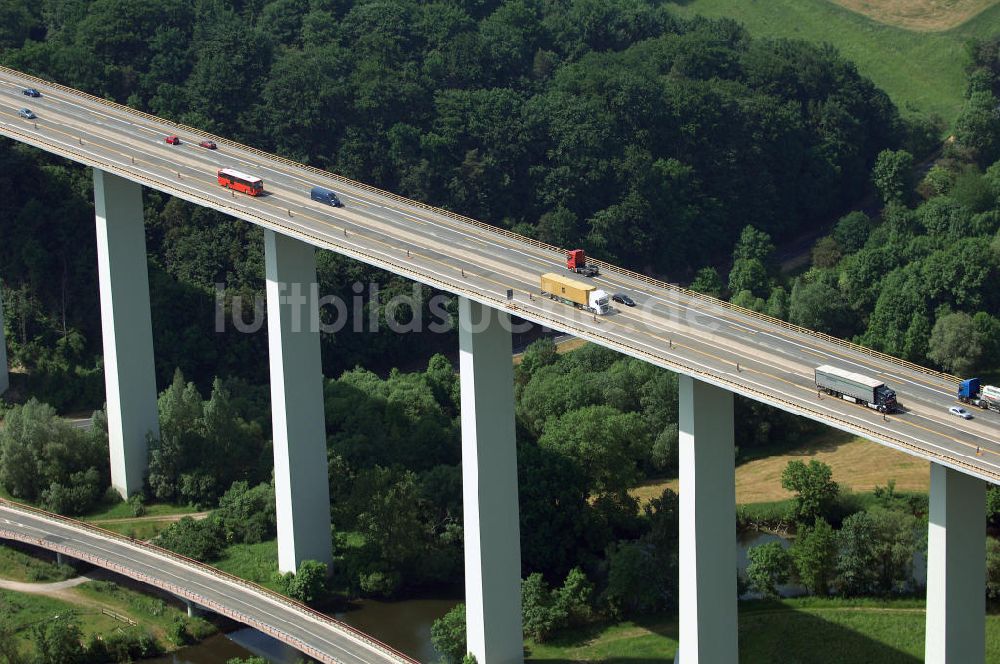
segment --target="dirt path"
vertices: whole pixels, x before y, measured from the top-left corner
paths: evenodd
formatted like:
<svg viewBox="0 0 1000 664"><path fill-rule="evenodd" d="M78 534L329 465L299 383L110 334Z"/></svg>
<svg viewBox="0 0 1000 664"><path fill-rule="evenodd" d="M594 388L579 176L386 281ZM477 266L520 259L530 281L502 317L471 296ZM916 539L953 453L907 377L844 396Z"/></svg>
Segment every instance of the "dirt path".
<svg viewBox="0 0 1000 664"><path fill-rule="evenodd" d="M197 521L206 518L210 515L210 511L192 513L163 515L157 515L137 517L122 517L93 520L86 521L88 523L96 525L155 521L166 522L176 522L185 517L190 517Z"/></svg>
<svg viewBox="0 0 1000 664"><path fill-rule="evenodd" d="M95 570L67 580L49 583L37 583L21 582L4 579L0 579L0 589L26 593L52 595L56 593L82 584L90 581L105 580L109 578L107 573L99 568Z"/></svg>

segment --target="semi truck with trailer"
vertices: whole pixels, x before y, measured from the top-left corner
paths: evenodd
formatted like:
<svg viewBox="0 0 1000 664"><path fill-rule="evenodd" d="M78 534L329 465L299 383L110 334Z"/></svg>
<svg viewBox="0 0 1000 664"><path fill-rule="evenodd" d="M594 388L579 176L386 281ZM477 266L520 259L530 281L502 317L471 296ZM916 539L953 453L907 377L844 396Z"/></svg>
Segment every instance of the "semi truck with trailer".
<svg viewBox="0 0 1000 664"><path fill-rule="evenodd" d="M880 380L828 365L823 365L815 368L815 380L817 389L824 391L834 396L865 405L880 412L887 413L896 412L899 408L895 392L889 388Z"/></svg>
<svg viewBox="0 0 1000 664"><path fill-rule="evenodd" d="M980 379L976 378L962 380L959 386L957 396L959 401L981 408L1000 412L1000 388L989 385L982 386Z"/></svg>
<svg viewBox="0 0 1000 664"><path fill-rule="evenodd" d="M540 289L542 294L553 299L599 315L605 315L612 311L609 301L609 297L606 292L591 285L553 273L547 273L540 276Z"/></svg>
<svg viewBox="0 0 1000 664"><path fill-rule="evenodd" d="M584 250L580 249L576 249L567 252L567 269L575 273L588 277L592 277L599 276L599 269L595 266L587 264Z"/></svg>

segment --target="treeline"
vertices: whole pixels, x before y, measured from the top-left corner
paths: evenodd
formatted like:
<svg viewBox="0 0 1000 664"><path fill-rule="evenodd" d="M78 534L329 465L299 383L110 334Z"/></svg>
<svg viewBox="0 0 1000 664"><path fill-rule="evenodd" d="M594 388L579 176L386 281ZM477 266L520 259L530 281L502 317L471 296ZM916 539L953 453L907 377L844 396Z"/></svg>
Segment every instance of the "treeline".
<svg viewBox="0 0 1000 664"><path fill-rule="evenodd" d="M832 49L792 41L752 39L736 22L679 19L659 1L532 0L468 2L286 0L250 3L219 0L113 1L49 0L12 10L0 31L0 61L160 115L234 138L557 244L583 246L599 256L679 280L705 262L723 261L741 227L750 224L779 240L838 212L861 196L877 152L926 133L926 128L906 127L888 98ZM29 389L53 403L99 402L100 373L90 185L84 172L9 143L1 144L3 162L0 267L14 361L29 370ZM166 386L176 366L205 390L215 375L264 378L262 335L212 334L214 283L223 282L244 297L251 317L253 296L263 293L260 231L233 219L149 192L146 196L159 385ZM406 360L414 345L436 351L435 339L413 344L388 333L362 340L347 332L325 338L325 370L333 376L357 364L385 370ZM404 281L338 258L324 258L319 268L323 291L350 299L353 280L381 282L388 294L408 287ZM364 306L377 306L386 296L364 298Z"/></svg>
<svg viewBox="0 0 1000 664"><path fill-rule="evenodd" d="M814 459L807 464L801 461L790 461L781 476L781 487L796 494L792 505L777 507L791 523L796 536L789 548L776 541L749 548L745 578L740 578L742 595L747 587L766 599L778 598L778 585L797 580L809 594L820 596L886 596L916 594L922 588L914 577L914 554L926 551L927 499L925 495L897 493L891 479L885 487L877 487L871 496L842 494L829 466Z"/></svg>
<svg viewBox="0 0 1000 664"><path fill-rule="evenodd" d="M549 338L530 345L516 369L516 410L523 573L557 585L574 569L581 569L609 604L624 612L669 607L674 600L675 497L668 493L642 508L630 492L641 483L677 472L677 377L672 373L593 345L560 355ZM462 574L462 511L459 377L448 359L437 354L421 372L391 372L387 379L358 368L326 382L325 394L332 525L340 587L354 594L387 595L450 584ZM144 493L129 499L138 516L149 501L192 505L215 511L204 521L183 520L160 535L161 544L199 560L213 561L231 544L261 542L275 537L274 495L267 391L235 381L216 381L207 398L179 372L159 397L160 438L150 441L148 474ZM0 430L0 486L17 498L37 502L55 511L78 514L93 508L108 492L107 430L99 413L90 433L69 427L49 407L33 402L10 409ZM815 429L813 423L737 398L739 453L800 439Z"/></svg>
<svg viewBox="0 0 1000 664"><path fill-rule="evenodd" d="M675 518L672 500L666 496L642 510L630 491L644 481L674 474L677 462L677 378L672 373L593 345L560 356L548 338L530 345L516 369L516 407L523 574L541 573L549 583L560 583L573 568L581 568L601 589L610 576L632 585L618 599L631 607L635 588L656 593L653 607L670 604L670 527L656 524ZM332 524L342 586L355 593L385 595L449 583L462 574L462 511L459 376L446 358L437 354L421 372L392 372L386 379L359 368L325 384ZM236 381L216 381L207 398L179 372L159 397L160 438L150 441L148 475L144 493L129 500L139 515L145 502L169 502L216 510L204 521L184 520L161 535L162 543L196 559L213 560L230 544L259 542L275 537L268 391ZM91 431L73 428L57 417L51 408L33 401L9 410L0 429L0 486L16 498L36 502L59 513L80 514L94 508L109 492L106 424L100 412ZM800 439L816 425L738 398L739 451ZM648 569L633 564L639 551L662 557L661 563ZM630 566L631 579L617 567Z"/></svg>
<svg viewBox="0 0 1000 664"><path fill-rule="evenodd" d="M971 44L967 101L957 122L955 136L946 142L941 155L929 168L917 169L914 156L906 150L885 150L878 153L871 180L884 206L875 219L860 211L848 213L812 248L810 269L791 279L778 271L770 235L760 229L745 227L735 249L727 284L710 268L700 270L692 288L731 298L733 302L909 360L964 375L995 371L1000 364L1000 191L1000 118L996 113L1000 76L1000 37Z"/></svg>
<svg viewBox="0 0 1000 664"><path fill-rule="evenodd" d="M92 509L107 496L110 485L109 447L106 414L102 411L95 413L87 430L76 427L56 415L52 407L32 399L25 404L0 413L0 488L16 499L36 503L51 511L69 515L81 515Z"/></svg>
<svg viewBox="0 0 1000 664"><path fill-rule="evenodd" d="M814 460L806 464L801 461L790 461L781 478L782 487L796 495L792 503L767 506L770 515L757 515L756 521L782 522L796 533L789 548L777 541L749 548L745 578L741 577L741 596L748 588L767 600L779 597L777 586L793 581L801 584L810 595L854 597L861 596L883 597L913 595L920 596L924 590L921 580L915 578L915 554L926 555L928 502L926 494L897 493L892 479L868 496L841 492L829 466ZM991 486L987 497L986 597L993 607L1000 599L1000 542L995 535L1000 521L1000 489Z"/></svg>

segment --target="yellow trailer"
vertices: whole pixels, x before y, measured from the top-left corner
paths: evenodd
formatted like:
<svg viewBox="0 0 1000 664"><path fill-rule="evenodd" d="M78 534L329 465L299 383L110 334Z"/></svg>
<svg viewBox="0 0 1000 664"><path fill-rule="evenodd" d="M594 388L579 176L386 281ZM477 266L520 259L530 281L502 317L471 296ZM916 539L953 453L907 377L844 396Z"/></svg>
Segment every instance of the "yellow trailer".
<svg viewBox="0 0 1000 664"><path fill-rule="evenodd" d="M547 273L540 276L540 289L542 294L552 298L598 314L605 314L611 311L607 293L597 288L593 285L582 282L554 273Z"/></svg>

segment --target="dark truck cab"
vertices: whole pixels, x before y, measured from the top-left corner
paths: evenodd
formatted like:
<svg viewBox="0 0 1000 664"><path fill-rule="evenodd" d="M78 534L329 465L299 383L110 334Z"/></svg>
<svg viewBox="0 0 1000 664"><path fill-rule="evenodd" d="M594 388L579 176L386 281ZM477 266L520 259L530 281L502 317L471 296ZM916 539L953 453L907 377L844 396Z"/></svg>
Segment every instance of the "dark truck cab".
<svg viewBox="0 0 1000 664"><path fill-rule="evenodd" d="M815 381L817 389L837 397L857 403L861 403L873 409L883 413L893 413L900 410L895 391L889 388L880 380L828 365L823 365L815 368Z"/></svg>

